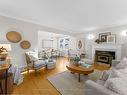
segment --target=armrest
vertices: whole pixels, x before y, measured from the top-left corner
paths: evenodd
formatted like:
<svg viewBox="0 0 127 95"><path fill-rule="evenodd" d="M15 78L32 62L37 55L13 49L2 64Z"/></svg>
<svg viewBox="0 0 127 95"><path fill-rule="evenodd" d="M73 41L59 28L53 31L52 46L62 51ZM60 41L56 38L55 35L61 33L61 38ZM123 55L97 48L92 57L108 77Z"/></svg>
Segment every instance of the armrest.
<svg viewBox="0 0 127 95"><path fill-rule="evenodd" d="M120 60L112 60L112 66L115 67L119 62L120 64Z"/></svg>
<svg viewBox="0 0 127 95"><path fill-rule="evenodd" d="M116 93L104 87L104 86L97 83L93 81L89 80L87 81L86 82L86 94L84 95L120 95Z"/></svg>

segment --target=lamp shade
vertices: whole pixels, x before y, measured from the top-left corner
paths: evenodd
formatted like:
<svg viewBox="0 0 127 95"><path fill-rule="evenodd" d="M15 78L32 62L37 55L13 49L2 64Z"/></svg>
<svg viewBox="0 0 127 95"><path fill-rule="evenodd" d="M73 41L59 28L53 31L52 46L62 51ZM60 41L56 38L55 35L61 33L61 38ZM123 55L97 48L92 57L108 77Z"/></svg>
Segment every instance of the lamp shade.
<svg viewBox="0 0 127 95"><path fill-rule="evenodd" d="M11 48L11 44L0 44L0 49L2 47L6 49L7 51L11 51L12 49Z"/></svg>

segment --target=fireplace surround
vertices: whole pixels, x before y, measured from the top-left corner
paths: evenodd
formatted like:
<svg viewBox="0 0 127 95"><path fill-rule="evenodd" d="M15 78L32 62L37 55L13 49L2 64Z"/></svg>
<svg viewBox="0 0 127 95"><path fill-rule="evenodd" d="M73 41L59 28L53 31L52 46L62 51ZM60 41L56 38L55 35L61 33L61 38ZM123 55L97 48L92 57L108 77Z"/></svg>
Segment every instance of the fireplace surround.
<svg viewBox="0 0 127 95"><path fill-rule="evenodd" d="M95 61L95 53L96 51L111 51L111 52L115 52L115 60L120 60L121 59L121 47L123 46L121 44L99 44L99 45L98 44L94 44L92 45L92 52L91 52L91 57L93 61ZM102 57L100 57L100 59L103 59L104 57L102 56ZM101 61L100 63L102 63ZM106 57L105 58L106 58ZM114 58L113 58L114 59ZM99 62L98 63L99 63Z"/></svg>

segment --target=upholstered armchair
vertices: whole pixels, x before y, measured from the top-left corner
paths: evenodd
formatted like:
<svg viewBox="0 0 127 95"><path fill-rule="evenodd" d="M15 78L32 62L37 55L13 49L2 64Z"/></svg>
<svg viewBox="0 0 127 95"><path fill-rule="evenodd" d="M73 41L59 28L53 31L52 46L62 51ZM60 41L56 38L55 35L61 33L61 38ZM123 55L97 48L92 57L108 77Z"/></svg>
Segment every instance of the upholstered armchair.
<svg viewBox="0 0 127 95"><path fill-rule="evenodd" d="M36 71L44 67L46 67L45 61L44 60L40 60L38 57L38 54L36 52L30 51L25 53L27 66L28 73L30 69L36 70L35 71L36 74Z"/></svg>

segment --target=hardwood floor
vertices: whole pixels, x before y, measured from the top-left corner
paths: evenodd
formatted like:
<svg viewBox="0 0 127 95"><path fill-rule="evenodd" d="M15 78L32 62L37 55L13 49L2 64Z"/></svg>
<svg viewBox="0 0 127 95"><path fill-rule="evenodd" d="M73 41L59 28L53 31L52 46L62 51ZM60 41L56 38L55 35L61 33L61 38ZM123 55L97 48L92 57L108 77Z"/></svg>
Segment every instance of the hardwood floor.
<svg viewBox="0 0 127 95"><path fill-rule="evenodd" d="M50 83L47 79L48 76L52 76L59 73L67 70L64 64L64 63L68 61L68 59L66 58L59 58L56 63L56 68L52 70L49 70L43 69L39 71L38 70L36 77L34 71L30 71L28 74L27 71L23 73L24 77L24 81L21 85L17 86L15 84L13 94L16 95L14 94L19 95L60 95L60 94Z"/></svg>
<svg viewBox="0 0 127 95"><path fill-rule="evenodd" d="M17 86L15 84L14 89L14 90L12 94L13 95L13 94L16 95L60 95L60 94L50 83L47 79L48 76L52 76L59 73L67 70L64 63L68 61L68 59L66 58L58 58L58 59L56 63L56 68L52 70L49 70L43 69L39 71L38 72L36 76L35 75L34 71L30 71L28 74L27 71L23 73L24 77L24 81L21 85ZM95 69L104 70L108 68L105 66L103 66L95 64Z"/></svg>

